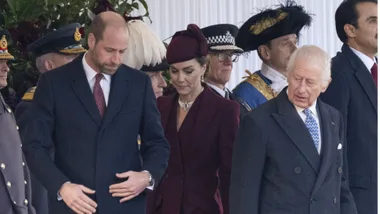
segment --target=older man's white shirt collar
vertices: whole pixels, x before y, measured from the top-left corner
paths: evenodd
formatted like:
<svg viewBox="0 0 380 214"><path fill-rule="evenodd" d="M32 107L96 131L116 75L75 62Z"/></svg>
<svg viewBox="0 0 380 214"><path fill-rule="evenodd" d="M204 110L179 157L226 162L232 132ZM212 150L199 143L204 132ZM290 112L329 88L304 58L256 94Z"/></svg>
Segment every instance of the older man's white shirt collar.
<svg viewBox="0 0 380 214"><path fill-rule="evenodd" d="M371 69L376 62L375 58L372 59L366 55L355 49L351 47L350 48L361 60L370 72L371 70Z"/></svg>
<svg viewBox="0 0 380 214"><path fill-rule="evenodd" d="M318 114L316 109L316 105L317 101L318 100L314 101L314 103L308 108L316 118L317 120L318 118ZM300 115L305 114L302 112L306 109L304 108L302 108L297 106L293 104L292 104L296 109L297 113ZM288 89L287 87L286 92L288 95Z"/></svg>
<svg viewBox="0 0 380 214"><path fill-rule="evenodd" d="M210 83L206 82L208 86L215 90L217 92L223 97L227 96L226 95L226 88L224 88L224 90L219 88L219 87L216 86Z"/></svg>
<svg viewBox="0 0 380 214"><path fill-rule="evenodd" d="M312 116L315 120L317 124L320 131L320 124L320 123L318 115L316 106L317 102L317 99L308 109L312 112ZM305 110L305 108L301 108L293 104L298 114L304 123L306 120L306 115L303 111ZM319 142L317 150L319 154L320 154L322 146L322 139L321 132L319 131ZM288 88L286 91L287 95L288 93Z"/></svg>
<svg viewBox="0 0 380 214"><path fill-rule="evenodd" d="M316 100L308 109L310 110L315 118L319 118L318 117L316 106L316 102L317 104ZM295 105L294 105L296 109L299 114L305 114L302 112L306 109L305 108L301 108Z"/></svg>
<svg viewBox="0 0 380 214"><path fill-rule="evenodd" d="M272 88L275 93L279 93L288 85L287 78L281 73L277 71L268 65L264 63L262 63L261 71L262 75L271 81L270 87Z"/></svg>

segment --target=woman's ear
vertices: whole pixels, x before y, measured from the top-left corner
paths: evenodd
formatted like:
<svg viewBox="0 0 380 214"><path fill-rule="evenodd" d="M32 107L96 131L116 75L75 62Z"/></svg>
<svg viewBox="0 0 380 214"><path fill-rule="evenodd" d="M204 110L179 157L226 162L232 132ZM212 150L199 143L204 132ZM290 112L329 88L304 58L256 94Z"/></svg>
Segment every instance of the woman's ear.
<svg viewBox="0 0 380 214"><path fill-rule="evenodd" d="M208 65L208 63L204 65L203 65L201 69L202 69L201 72L202 76L204 76Z"/></svg>

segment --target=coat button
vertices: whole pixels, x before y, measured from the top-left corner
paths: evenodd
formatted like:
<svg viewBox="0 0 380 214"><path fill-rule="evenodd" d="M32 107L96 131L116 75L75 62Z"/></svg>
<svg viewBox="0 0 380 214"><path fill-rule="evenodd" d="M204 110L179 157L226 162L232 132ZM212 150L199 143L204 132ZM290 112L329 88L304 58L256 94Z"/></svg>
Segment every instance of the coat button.
<svg viewBox="0 0 380 214"><path fill-rule="evenodd" d="M14 204L16 204L16 201L13 201Z"/></svg>
<svg viewBox="0 0 380 214"><path fill-rule="evenodd" d="M26 198L24 201L25 206L26 205L28 205L28 200Z"/></svg>
<svg viewBox="0 0 380 214"><path fill-rule="evenodd" d="M5 169L6 165L3 163L1 163L0 166L2 169Z"/></svg>
<svg viewBox="0 0 380 214"><path fill-rule="evenodd" d="M310 202L312 205L315 201L315 199L313 198L312 199L311 197Z"/></svg>
<svg viewBox="0 0 380 214"><path fill-rule="evenodd" d="M26 163L22 162L22 165L25 166L25 164Z"/></svg>
<svg viewBox="0 0 380 214"><path fill-rule="evenodd" d="M338 169L338 173L341 174L343 172L342 167L339 167Z"/></svg>
<svg viewBox="0 0 380 214"><path fill-rule="evenodd" d="M295 169L294 167L294 172L297 174L301 173L301 168L300 167L296 167Z"/></svg>
<svg viewBox="0 0 380 214"><path fill-rule="evenodd" d="M19 130L19 128L20 127L16 126L16 129Z"/></svg>
<svg viewBox="0 0 380 214"><path fill-rule="evenodd" d="M8 181L7 183L7 187L10 188L12 186L11 182Z"/></svg>
<svg viewBox="0 0 380 214"><path fill-rule="evenodd" d="M25 186L27 183L27 181L25 179L24 182Z"/></svg>
<svg viewBox="0 0 380 214"><path fill-rule="evenodd" d="M11 113L11 108L7 107L8 114L9 113Z"/></svg>
<svg viewBox="0 0 380 214"><path fill-rule="evenodd" d="M336 204L337 202L337 198L335 196L333 199L333 203Z"/></svg>

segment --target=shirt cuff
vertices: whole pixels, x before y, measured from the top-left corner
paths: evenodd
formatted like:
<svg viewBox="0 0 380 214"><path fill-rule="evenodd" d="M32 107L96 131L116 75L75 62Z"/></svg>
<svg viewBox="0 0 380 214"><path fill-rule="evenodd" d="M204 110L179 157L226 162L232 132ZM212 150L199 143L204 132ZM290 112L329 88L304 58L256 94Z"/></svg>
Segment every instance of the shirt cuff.
<svg viewBox="0 0 380 214"><path fill-rule="evenodd" d="M145 170L141 171L143 172L147 172L151 177L152 179L152 185L146 187L146 189L153 191L154 190L155 182L154 178L152 176L149 171Z"/></svg>
<svg viewBox="0 0 380 214"><path fill-rule="evenodd" d="M57 195L57 200L60 201L62 200L62 198L58 190ZM65 182L61 187L61 189L63 185L67 183L72 183L68 181L69 182Z"/></svg>

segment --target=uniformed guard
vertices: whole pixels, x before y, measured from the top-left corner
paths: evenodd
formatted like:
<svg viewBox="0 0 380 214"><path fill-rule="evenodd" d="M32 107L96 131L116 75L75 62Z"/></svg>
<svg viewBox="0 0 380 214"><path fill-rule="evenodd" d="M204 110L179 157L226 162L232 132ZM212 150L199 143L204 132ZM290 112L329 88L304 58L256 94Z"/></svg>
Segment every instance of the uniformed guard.
<svg viewBox="0 0 380 214"><path fill-rule="evenodd" d="M11 109L5 102L1 94L0 95L0 214L32 214L36 213L31 203L31 193L30 174L24 159L23 153L21 149L21 141L15 119ZM7 87L7 75L9 71L8 62L10 60L14 60L14 58L8 51L8 46L9 34L1 30L0 35L0 88Z"/></svg>
<svg viewBox="0 0 380 214"><path fill-rule="evenodd" d="M290 56L296 48L301 29L305 26L309 26L312 20L311 16L305 12L303 7L297 4L293 1L289 0L274 9L268 9L261 12L247 20L241 27L236 38L236 45L240 47L246 52L257 50L258 55L263 62L261 69L253 74L247 70L246 72L248 75L233 91L240 101L248 105L252 109L265 102L275 97L283 88L287 86L286 69Z"/></svg>
<svg viewBox="0 0 380 214"><path fill-rule="evenodd" d="M80 43L82 36L80 32L80 24L75 23L64 26L44 36L28 46L28 51L32 52L36 58L36 68L42 73L52 70L70 62L81 53L86 52ZM48 202L47 191L31 172L33 205L38 214L48 214ZM31 105L36 87L29 88L24 95L21 102L17 105L15 115L18 122L21 116L26 109Z"/></svg>
<svg viewBox="0 0 380 214"><path fill-rule="evenodd" d="M34 42L28 46L28 51L32 52L36 59L36 66L40 73L43 73L56 68L64 65L70 62L81 53L88 51L82 47L81 43L82 35L80 31L81 25L78 23L73 23L64 26L60 28L55 31L51 32L39 39ZM33 97L36 87L31 87L24 95L22 100L16 108L15 114L17 121L20 116L27 108L30 104L33 99Z"/></svg>

